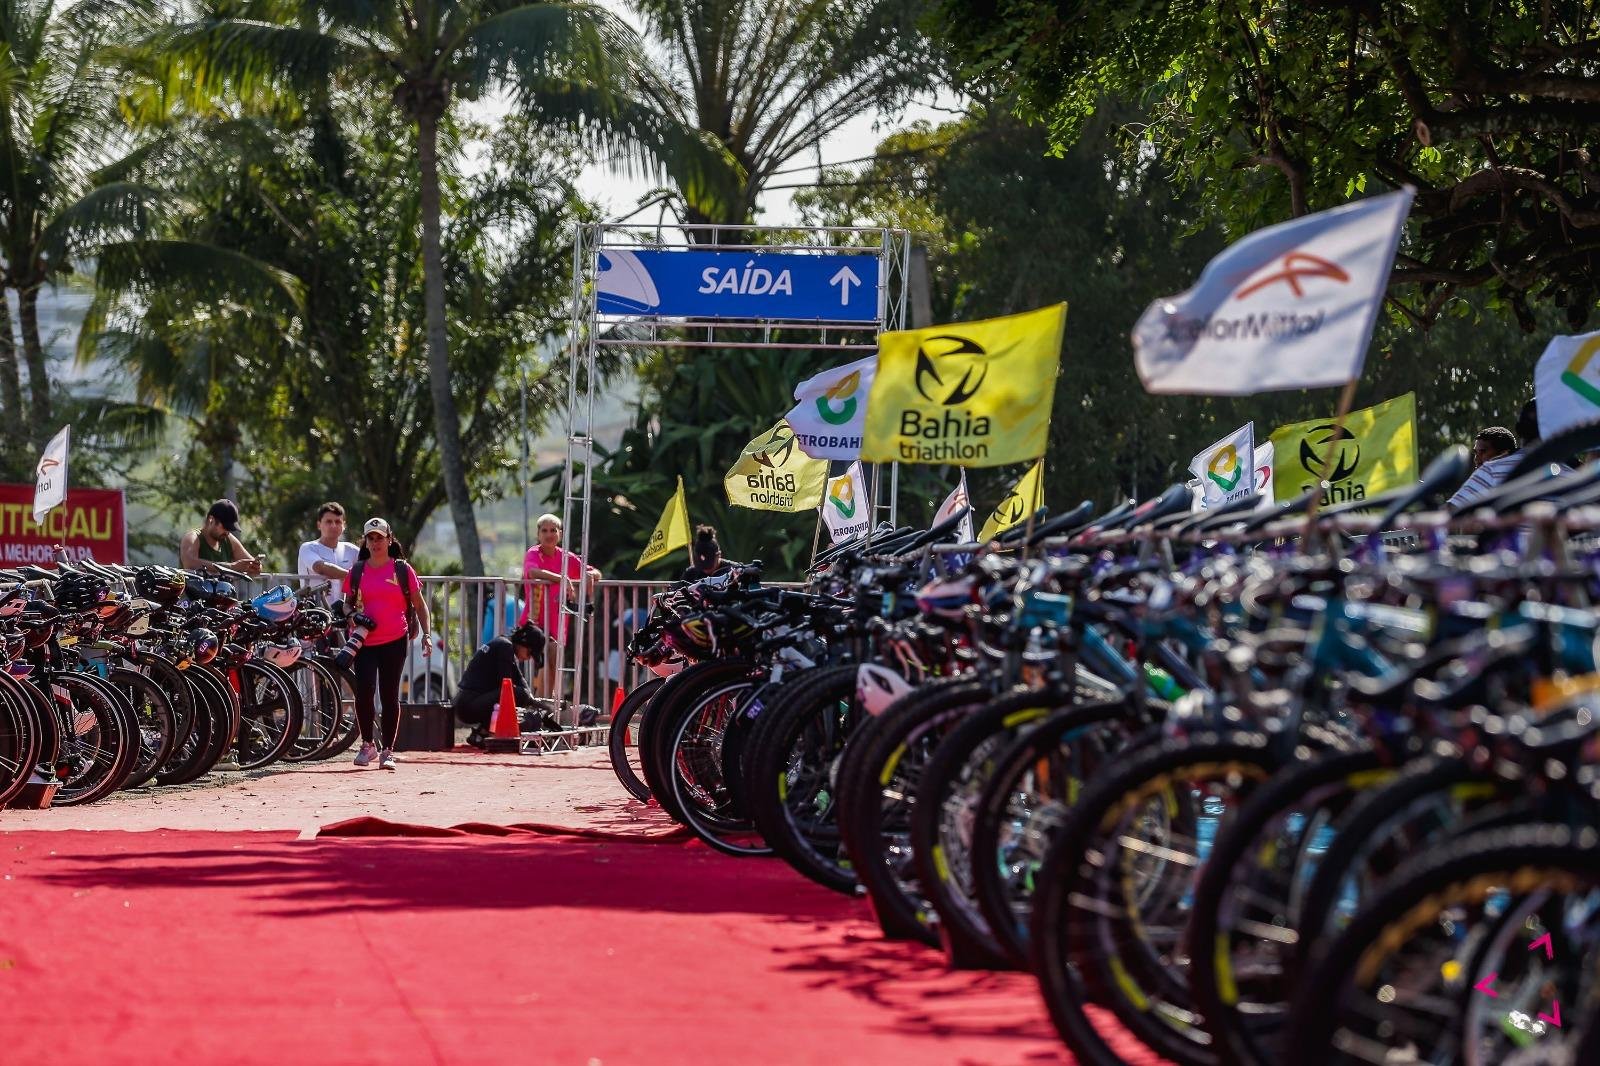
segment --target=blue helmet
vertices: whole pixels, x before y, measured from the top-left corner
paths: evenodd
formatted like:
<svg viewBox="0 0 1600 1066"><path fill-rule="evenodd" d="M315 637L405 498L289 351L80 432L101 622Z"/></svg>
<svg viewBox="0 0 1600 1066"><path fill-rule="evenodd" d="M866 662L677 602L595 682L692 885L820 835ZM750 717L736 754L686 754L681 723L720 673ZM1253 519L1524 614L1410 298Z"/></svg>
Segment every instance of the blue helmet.
<svg viewBox="0 0 1600 1066"><path fill-rule="evenodd" d="M280 584L262 593L251 600L252 607L261 619L268 622L278 623L286 621L294 617L298 607L294 591L288 584Z"/></svg>

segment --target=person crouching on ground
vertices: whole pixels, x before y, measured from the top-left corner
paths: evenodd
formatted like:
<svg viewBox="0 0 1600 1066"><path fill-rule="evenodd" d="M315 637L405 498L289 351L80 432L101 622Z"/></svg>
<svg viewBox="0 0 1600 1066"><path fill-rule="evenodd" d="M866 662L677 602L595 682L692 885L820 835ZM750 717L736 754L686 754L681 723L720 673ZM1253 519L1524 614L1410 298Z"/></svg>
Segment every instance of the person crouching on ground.
<svg viewBox="0 0 1600 1066"><path fill-rule="evenodd" d="M404 559L404 548L394 537L385 519L374 517L365 522L361 550L344 584L346 602L375 623L354 659L356 710L362 743L354 761L357 766L368 766L377 755L379 768L395 770L394 748L399 728L399 685L408 657L409 641L421 634L424 656L432 655L431 617L415 571ZM383 703L382 746L378 748L375 735L376 699L380 695Z"/></svg>
<svg viewBox="0 0 1600 1066"><path fill-rule="evenodd" d="M467 742L475 746L483 744L493 714L499 703L503 679L511 680L518 709L532 707L533 699L519 664L532 661L536 670L543 669L547 636L539 627L531 623L523 623L507 634L492 638L480 646L463 671L453 702L454 713L464 723L473 727Z"/></svg>

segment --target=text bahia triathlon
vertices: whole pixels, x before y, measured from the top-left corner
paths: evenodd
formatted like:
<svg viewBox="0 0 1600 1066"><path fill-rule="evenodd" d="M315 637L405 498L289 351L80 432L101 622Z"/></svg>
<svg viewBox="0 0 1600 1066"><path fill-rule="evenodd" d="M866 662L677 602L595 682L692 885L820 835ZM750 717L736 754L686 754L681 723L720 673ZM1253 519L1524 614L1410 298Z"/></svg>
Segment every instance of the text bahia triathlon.
<svg viewBox="0 0 1600 1066"><path fill-rule="evenodd" d="M751 501L789 510L794 509L794 500L797 489L797 481L794 473L782 473L772 470L764 470L759 472L745 475L747 486L751 491Z"/></svg>
<svg viewBox="0 0 1600 1066"><path fill-rule="evenodd" d="M899 442L899 459L910 463L978 462L988 458L992 419L957 408L975 397L987 376L990 357L984 348L970 338L952 335L928 338L918 350L915 381L917 392L927 401L940 403L945 409L937 415L916 409L902 409L898 416L898 431L901 438Z"/></svg>

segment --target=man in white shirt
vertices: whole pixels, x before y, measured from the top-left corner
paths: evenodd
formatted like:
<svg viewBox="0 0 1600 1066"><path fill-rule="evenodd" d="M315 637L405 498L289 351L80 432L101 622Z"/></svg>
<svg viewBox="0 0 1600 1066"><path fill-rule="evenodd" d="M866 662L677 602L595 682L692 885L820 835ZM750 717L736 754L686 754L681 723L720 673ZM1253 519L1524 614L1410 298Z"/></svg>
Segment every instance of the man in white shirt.
<svg viewBox="0 0 1600 1066"><path fill-rule="evenodd" d="M1474 439L1472 453L1474 468L1472 473L1447 503L1452 510L1460 510L1502 483L1524 454L1512 432L1504 427L1492 426L1479 431Z"/></svg>
<svg viewBox="0 0 1600 1066"><path fill-rule="evenodd" d="M319 538L302 544L299 549L297 571L300 575L329 582L331 586L327 592L327 600L330 605L343 599L343 584L358 556L359 546L340 540L346 525L345 509L338 502L327 502L319 508L317 519Z"/></svg>

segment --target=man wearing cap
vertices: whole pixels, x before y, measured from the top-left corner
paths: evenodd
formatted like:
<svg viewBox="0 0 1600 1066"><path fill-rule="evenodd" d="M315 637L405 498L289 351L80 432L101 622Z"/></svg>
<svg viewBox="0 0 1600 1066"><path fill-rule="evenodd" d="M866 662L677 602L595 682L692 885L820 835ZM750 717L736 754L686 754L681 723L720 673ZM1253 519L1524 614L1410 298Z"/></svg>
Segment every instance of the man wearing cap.
<svg viewBox="0 0 1600 1066"><path fill-rule="evenodd" d="M261 563L246 550L236 535L239 529L239 509L232 500L222 499L213 503L200 529L186 532L180 540L179 550L180 566L185 569L200 569L209 563L219 563L237 568L251 575L260 575Z"/></svg>

